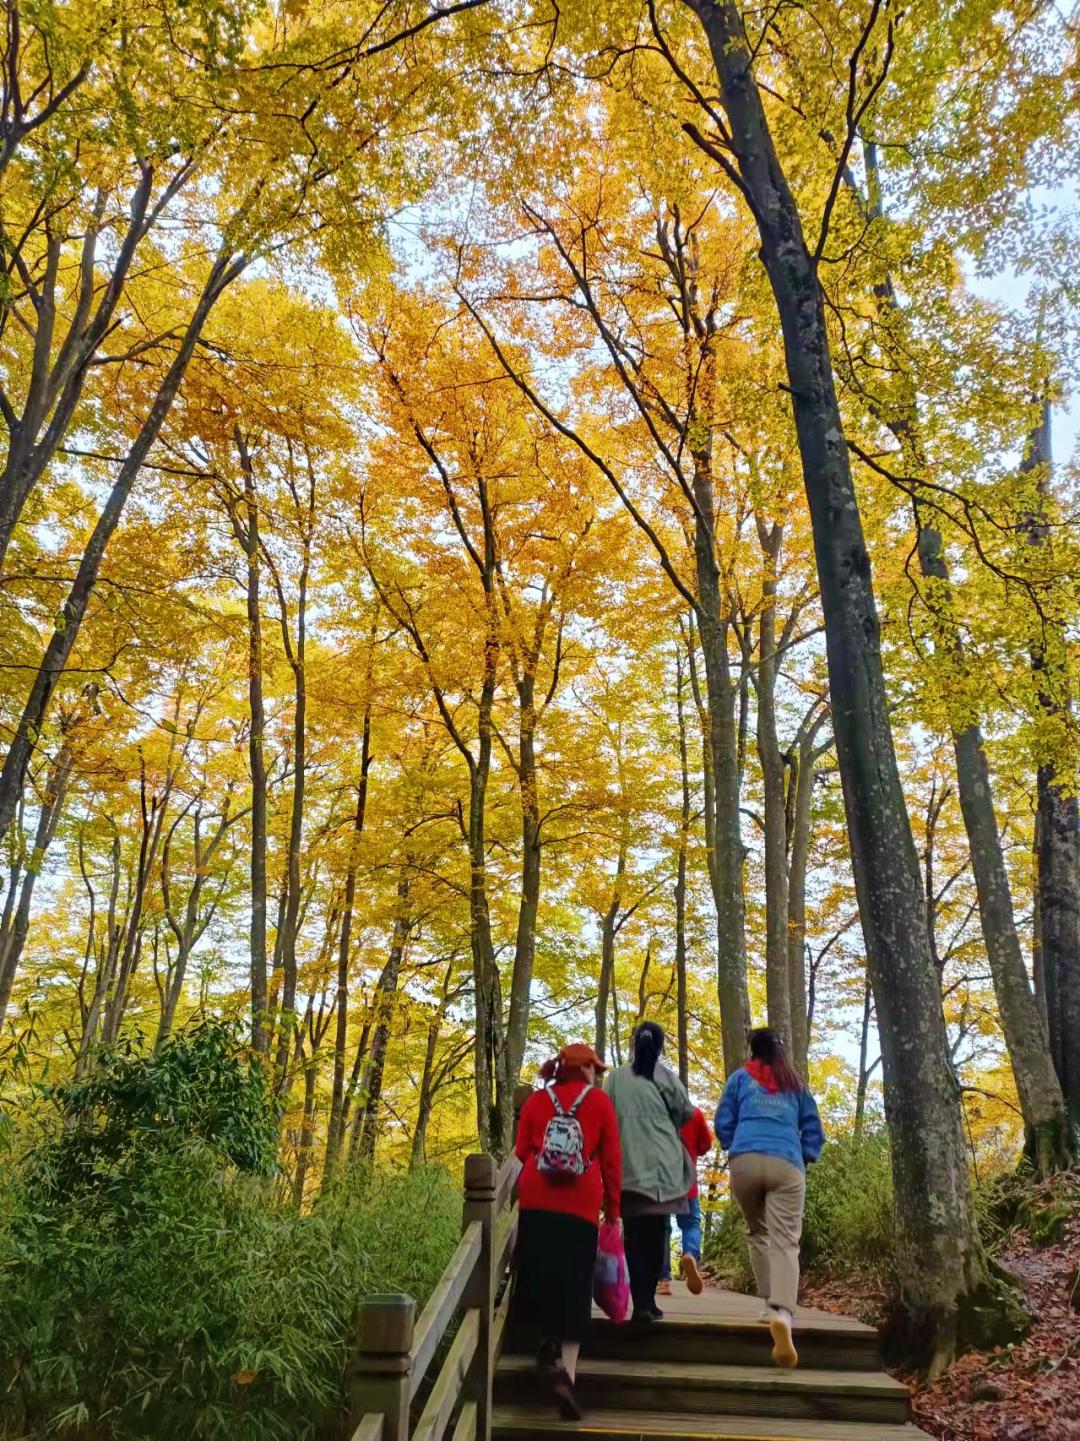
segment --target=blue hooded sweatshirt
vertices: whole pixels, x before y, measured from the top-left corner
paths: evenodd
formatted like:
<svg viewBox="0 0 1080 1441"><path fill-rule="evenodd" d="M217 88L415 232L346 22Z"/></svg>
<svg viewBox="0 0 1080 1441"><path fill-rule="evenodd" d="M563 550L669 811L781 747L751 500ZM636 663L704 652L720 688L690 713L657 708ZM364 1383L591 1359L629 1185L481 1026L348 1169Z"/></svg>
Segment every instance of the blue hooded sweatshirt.
<svg viewBox="0 0 1080 1441"><path fill-rule="evenodd" d="M751 1153L777 1156L803 1169L806 1163L816 1161L824 1144L824 1135L816 1103L805 1085L797 1091L782 1091L776 1087L770 1067L752 1061L729 1077L715 1117L715 1131L721 1146L733 1156Z"/></svg>

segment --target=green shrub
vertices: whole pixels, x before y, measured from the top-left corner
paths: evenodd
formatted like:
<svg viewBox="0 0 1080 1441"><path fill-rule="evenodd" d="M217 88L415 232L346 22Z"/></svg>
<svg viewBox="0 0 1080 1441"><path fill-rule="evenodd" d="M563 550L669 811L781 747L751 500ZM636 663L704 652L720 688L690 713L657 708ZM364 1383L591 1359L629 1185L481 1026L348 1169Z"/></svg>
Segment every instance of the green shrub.
<svg viewBox="0 0 1080 1441"><path fill-rule="evenodd" d="M0 1412L6 1437L65 1436L92 1441L137 1441L184 1436L206 1441L266 1441L313 1436L336 1421L346 1376L352 1315L359 1298L374 1291L409 1290L422 1304L445 1267L459 1235L461 1195L459 1184L442 1170L351 1175L313 1215L298 1216L263 1170L262 1109L254 1092L242 1127L217 1112L213 1101L250 1076L241 1058L221 1052L215 1043L202 1052L207 1072L173 1061L183 1085L165 1086L158 1060L145 1060L145 1085L137 1086L138 1057L111 1058L83 1093L88 1109L67 1107L67 1119L20 1166L7 1159L7 1199L0 1220ZM169 1121L158 1103L167 1090L178 1104Z"/></svg>
<svg viewBox="0 0 1080 1441"><path fill-rule="evenodd" d="M805 1270L831 1276L850 1273L875 1274L885 1282L895 1276L895 1247L893 1190L888 1135L884 1130L860 1137L843 1136L829 1142L817 1163L808 1169L802 1252Z"/></svg>

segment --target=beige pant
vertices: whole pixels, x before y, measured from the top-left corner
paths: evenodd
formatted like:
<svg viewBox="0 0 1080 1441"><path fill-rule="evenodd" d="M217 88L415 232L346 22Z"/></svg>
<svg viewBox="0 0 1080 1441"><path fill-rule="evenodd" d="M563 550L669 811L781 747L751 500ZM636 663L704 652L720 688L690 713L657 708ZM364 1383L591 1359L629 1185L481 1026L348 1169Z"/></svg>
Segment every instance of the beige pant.
<svg viewBox="0 0 1080 1441"><path fill-rule="evenodd" d="M759 1295L773 1306L795 1312L799 1280L799 1244L801 1235L805 1194L805 1174L799 1167L779 1157L761 1153L750 1153L732 1157L730 1164L731 1190L747 1222L751 1261Z"/></svg>

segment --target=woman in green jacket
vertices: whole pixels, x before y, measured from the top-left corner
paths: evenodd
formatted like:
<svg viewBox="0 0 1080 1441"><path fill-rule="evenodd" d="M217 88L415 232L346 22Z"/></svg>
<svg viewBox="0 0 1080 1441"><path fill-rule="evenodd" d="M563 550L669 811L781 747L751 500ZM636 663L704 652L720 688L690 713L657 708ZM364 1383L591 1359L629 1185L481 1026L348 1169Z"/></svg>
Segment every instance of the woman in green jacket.
<svg viewBox="0 0 1080 1441"><path fill-rule="evenodd" d="M688 1192L694 1181L694 1166L681 1140L680 1129L693 1115L693 1107L681 1080L658 1061L664 1046L664 1032L656 1022L641 1023L633 1035L631 1064L614 1069L605 1084L618 1120L623 1162L621 1207L635 1323L646 1326L662 1316L654 1298L661 1273L665 1246L669 1246L670 1216L688 1211Z"/></svg>

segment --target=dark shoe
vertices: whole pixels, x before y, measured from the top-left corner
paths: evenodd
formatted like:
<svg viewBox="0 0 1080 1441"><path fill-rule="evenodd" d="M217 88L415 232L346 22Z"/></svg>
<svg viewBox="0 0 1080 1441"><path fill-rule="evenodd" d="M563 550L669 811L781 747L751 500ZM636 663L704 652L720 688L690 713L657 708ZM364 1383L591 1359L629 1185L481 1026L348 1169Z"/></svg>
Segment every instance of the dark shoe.
<svg viewBox="0 0 1080 1441"><path fill-rule="evenodd" d="M574 1386L564 1368L559 1367L553 1370L551 1377L551 1388L557 1402L560 1415L567 1420L581 1420L583 1413L576 1397Z"/></svg>
<svg viewBox="0 0 1080 1441"><path fill-rule="evenodd" d="M540 1340L537 1359L537 1369L544 1373L550 1372L556 1366L556 1359L559 1349L555 1341L545 1338Z"/></svg>
<svg viewBox="0 0 1080 1441"><path fill-rule="evenodd" d="M660 1308L656 1306L654 1301L654 1303L650 1309L650 1313L654 1321L657 1321L663 1319L664 1313Z"/></svg>
<svg viewBox="0 0 1080 1441"><path fill-rule="evenodd" d="M654 1324L657 1317L652 1309L647 1310L635 1308L632 1314L631 1321L631 1325L640 1330L645 1330L650 1328Z"/></svg>

